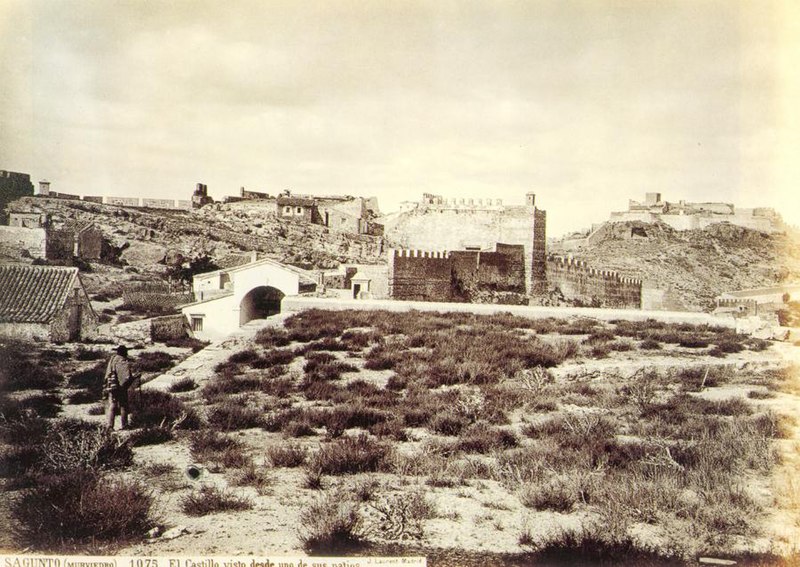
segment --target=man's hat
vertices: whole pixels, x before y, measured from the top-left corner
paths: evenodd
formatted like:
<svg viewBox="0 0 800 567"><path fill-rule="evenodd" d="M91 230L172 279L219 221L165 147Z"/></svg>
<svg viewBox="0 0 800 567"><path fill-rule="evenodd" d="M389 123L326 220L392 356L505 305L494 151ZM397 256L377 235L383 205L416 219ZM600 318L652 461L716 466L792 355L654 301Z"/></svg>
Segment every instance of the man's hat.
<svg viewBox="0 0 800 567"><path fill-rule="evenodd" d="M128 349L125 345L121 345L116 348L117 355L118 354L122 356L126 356L128 353Z"/></svg>

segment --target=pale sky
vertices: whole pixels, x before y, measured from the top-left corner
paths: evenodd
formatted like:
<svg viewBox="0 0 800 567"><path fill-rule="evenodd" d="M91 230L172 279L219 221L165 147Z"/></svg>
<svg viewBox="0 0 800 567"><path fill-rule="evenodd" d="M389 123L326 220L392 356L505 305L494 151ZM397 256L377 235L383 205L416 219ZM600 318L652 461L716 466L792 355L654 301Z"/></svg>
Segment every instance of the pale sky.
<svg viewBox="0 0 800 567"><path fill-rule="evenodd" d="M796 194L800 169L800 4L794 0L576 1L362 1L0 0L0 169L32 173L33 180L50 179L52 190L82 194L188 198L196 182L205 182L214 198L238 194L239 187L274 193L287 189L300 193L377 195L385 212L428 191L451 197L499 198L522 205L526 191L536 192L539 206L547 210L550 236L601 221L647 191L660 191L667 200L722 200L742 206L775 206L791 223L800 224Z"/></svg>

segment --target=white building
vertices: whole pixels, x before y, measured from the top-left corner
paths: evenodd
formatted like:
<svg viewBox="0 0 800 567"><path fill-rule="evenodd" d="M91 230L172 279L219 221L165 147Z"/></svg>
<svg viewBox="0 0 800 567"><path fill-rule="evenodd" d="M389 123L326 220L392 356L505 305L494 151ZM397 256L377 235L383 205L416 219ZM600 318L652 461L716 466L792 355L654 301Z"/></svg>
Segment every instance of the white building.
<svg viewBox="0 0 800 567"><path fill-rule="evenodd" d="M196 275L193 279L193 291L196 301L181 308L183 313L188 319L195 336L202 339L213 340L226 336L251 320L270 316L280 312L283 297L316 290L316 278L307 271L272 260L264 259L236 267Z"/></svg>

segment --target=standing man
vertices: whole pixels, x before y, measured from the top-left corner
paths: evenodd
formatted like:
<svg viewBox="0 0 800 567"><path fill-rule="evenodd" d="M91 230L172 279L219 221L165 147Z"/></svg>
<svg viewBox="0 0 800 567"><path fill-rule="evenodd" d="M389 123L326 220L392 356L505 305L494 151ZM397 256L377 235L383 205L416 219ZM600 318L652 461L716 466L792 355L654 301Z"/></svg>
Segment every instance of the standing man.
<svg viewBox="0 0 800 567"><path fill-rule="evenodd" d="M121 420L121 429L127 429L129 408L128 401L128 389L135 379L128 356L128 350L126 346L120 345L110 359L106 369L103 393L106 398L107 408L106 406L107 428L113 431L116 416L119 412Z"/></svg>

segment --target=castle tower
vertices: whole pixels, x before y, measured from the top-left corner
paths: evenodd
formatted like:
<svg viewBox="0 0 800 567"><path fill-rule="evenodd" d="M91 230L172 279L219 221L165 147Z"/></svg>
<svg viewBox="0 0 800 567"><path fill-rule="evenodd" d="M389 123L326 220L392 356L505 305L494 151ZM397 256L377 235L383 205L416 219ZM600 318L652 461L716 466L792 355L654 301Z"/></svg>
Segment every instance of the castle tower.
<svg viewBox="0 0 800 567"><path fill-rule="evenodd" d="M533 207L535 207L535 193L531 192L527 192L529 193L526 193L526 206Z"/></svg>
<svg viewBox="0 0 800 567"><path fill-rule="evenodd" d="M35 195L44 196L48 196L50 188L50 182L47 180L40 180Z"/></svg>

